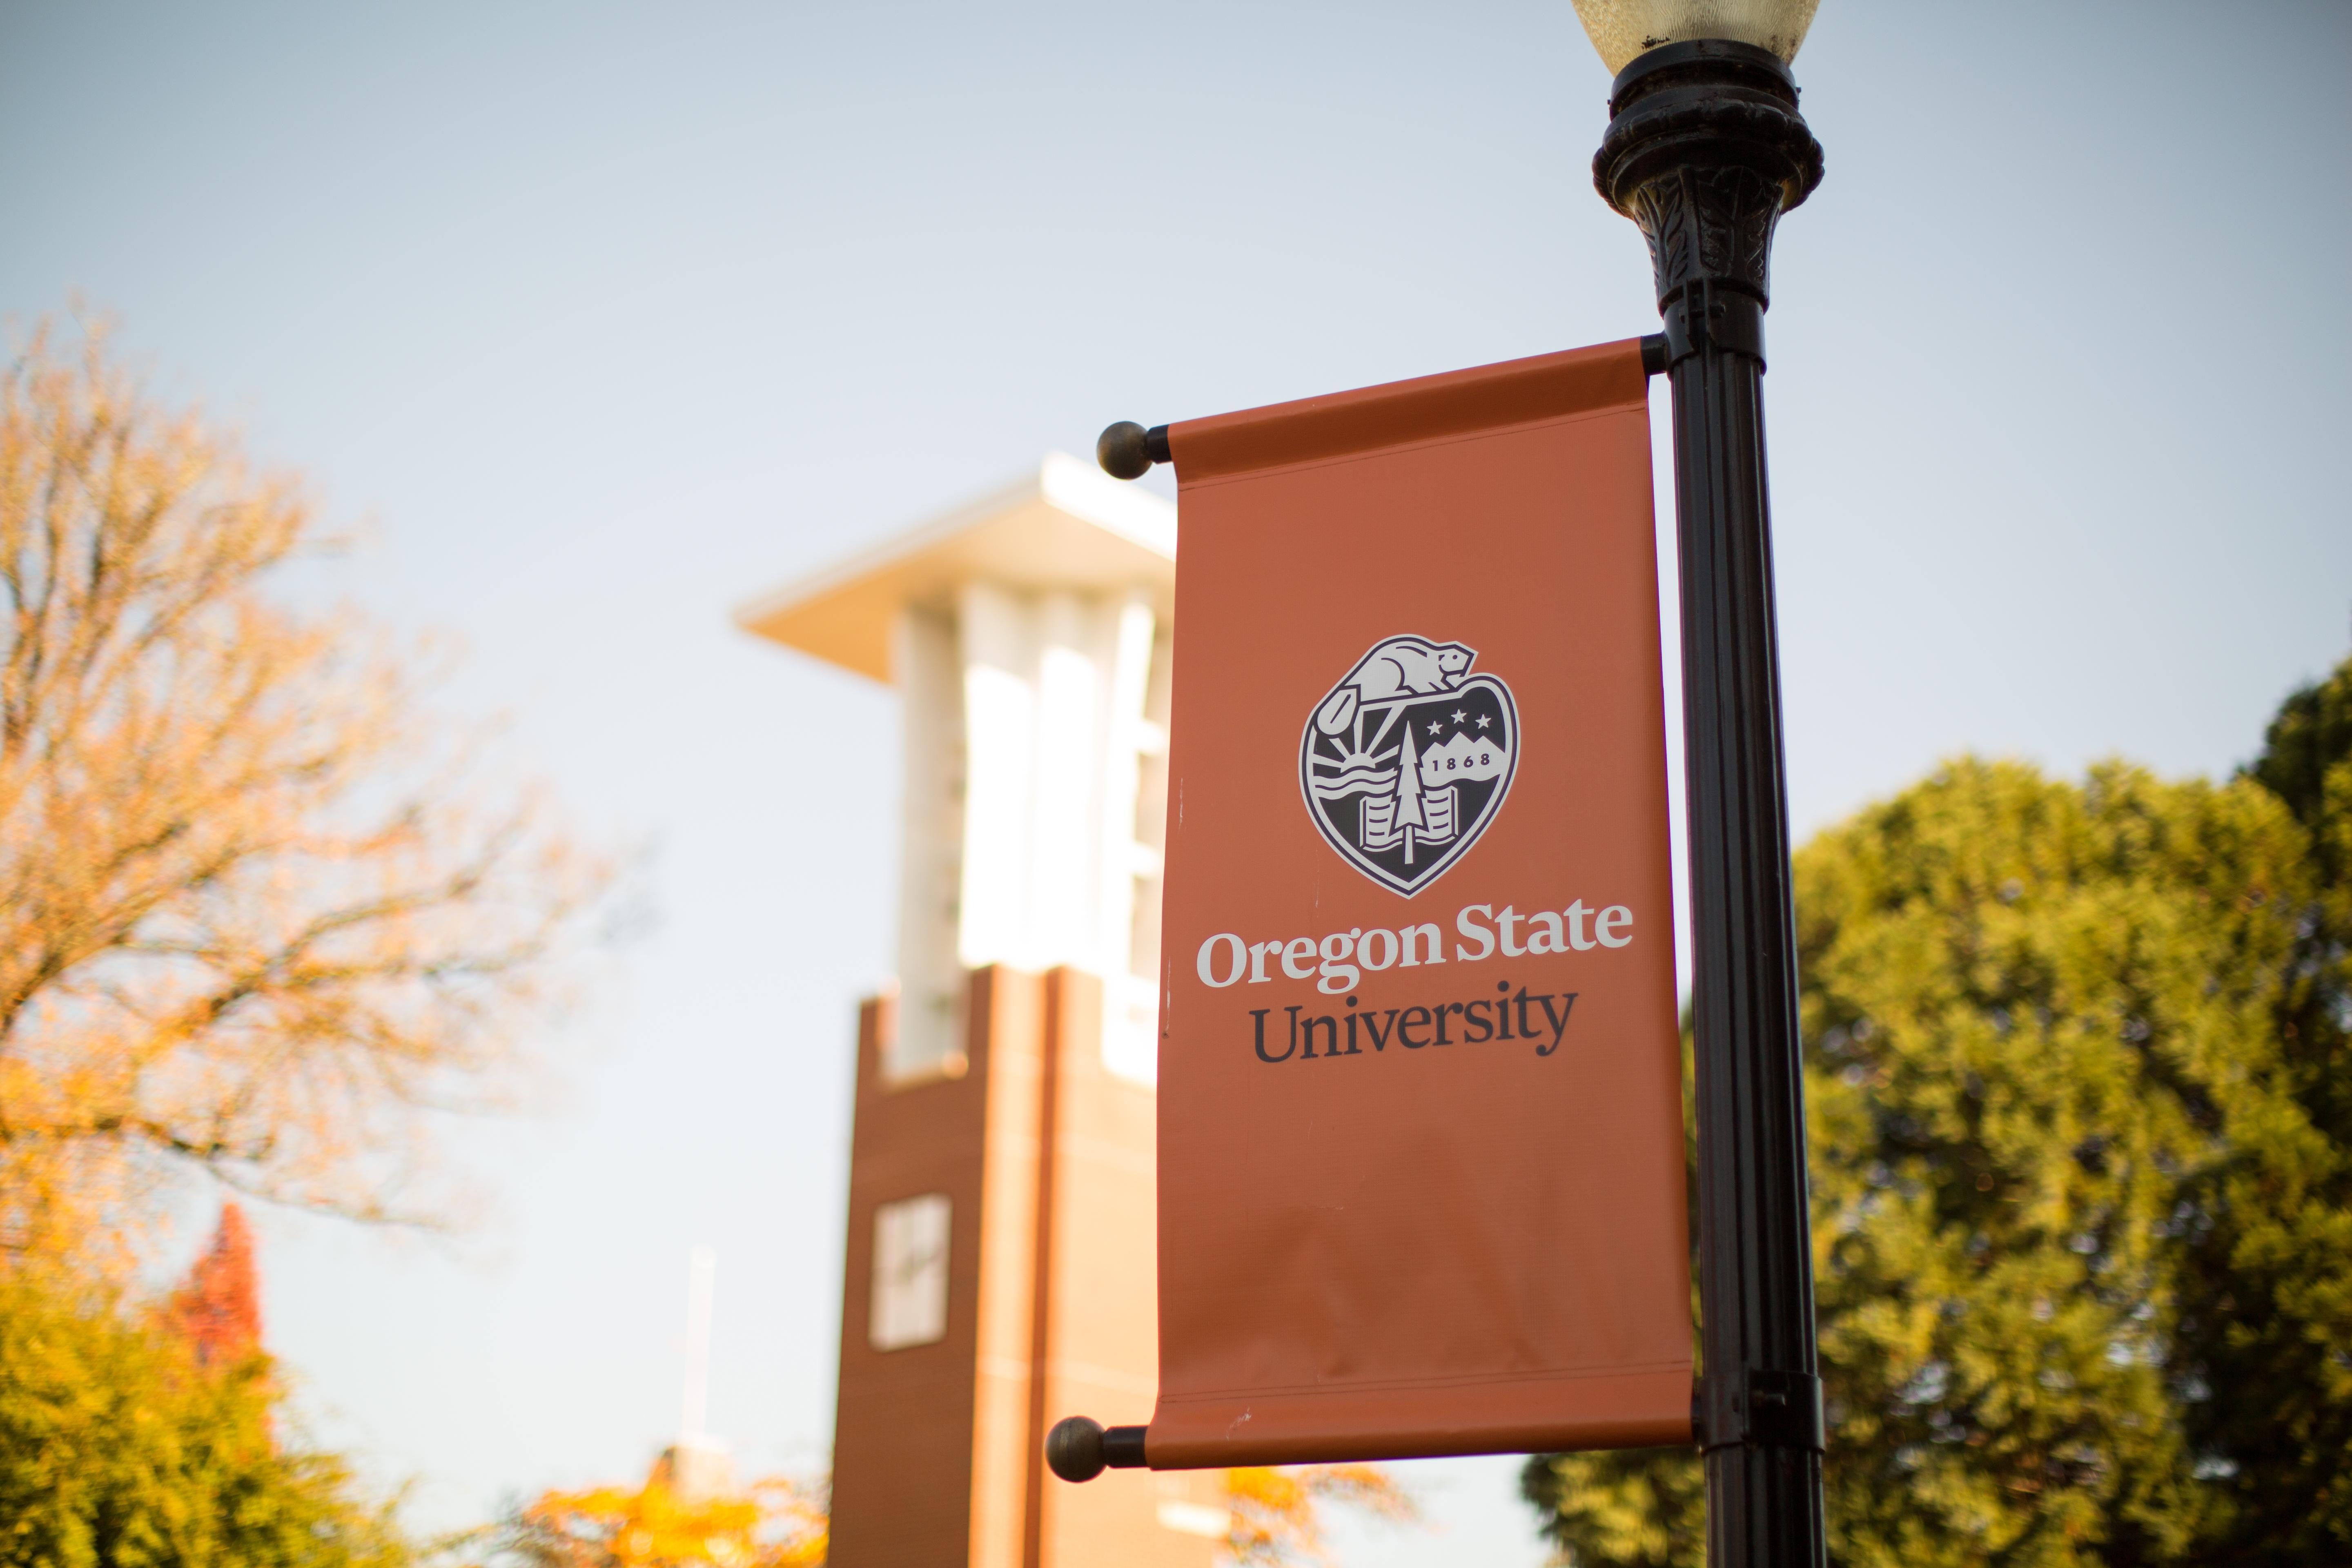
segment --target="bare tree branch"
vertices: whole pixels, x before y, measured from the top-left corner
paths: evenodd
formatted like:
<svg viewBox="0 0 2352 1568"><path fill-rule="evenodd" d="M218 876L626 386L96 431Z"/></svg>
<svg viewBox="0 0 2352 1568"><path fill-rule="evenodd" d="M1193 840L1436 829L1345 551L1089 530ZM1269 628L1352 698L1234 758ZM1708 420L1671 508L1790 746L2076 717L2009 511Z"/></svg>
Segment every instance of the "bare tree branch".
<svg viewBox="0 0 2352 1568"><path fill-rule="evenodd" d="M489 800L416 711L398 662L355 620L296 614L264 592L272 573L314 543L312 513L292 479L250 473L233 444L189 414L165 416L107 360L100 331L67 359L44 325L0 378L0 1253L52 1246L142 1210L173 1169L199 1168L257 1195L369 1219L401 1214L429 1152L423 1119L440 1106L496 1103L513 1084L530 1027L560 994L563 954L604 873L550 828L537 803Z"/></svg>

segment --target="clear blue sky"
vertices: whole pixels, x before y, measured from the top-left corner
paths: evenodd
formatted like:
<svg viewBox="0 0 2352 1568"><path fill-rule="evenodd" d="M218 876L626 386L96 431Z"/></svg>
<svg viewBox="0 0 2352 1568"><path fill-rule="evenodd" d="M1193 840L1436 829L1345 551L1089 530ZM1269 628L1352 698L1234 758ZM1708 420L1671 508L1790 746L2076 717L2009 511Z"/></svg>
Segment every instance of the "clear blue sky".
<svg viewBox="0 0 2352 1568"><path fill-rule="evenodd" d="M399 628L453 631L471 651L451 710L512 714L516 745L593 833L653 847L643 883L657 921L555 1051L563 1068L540 1114L452 1136L488 1200L482 1224L454 1248L264 1216L271 1342L303 1372L320 1430L420 1480L420 1519L478 1517L502 1493L633 1474L676 1424L688 1247L720 1250L711 1420L752 1466L819 1462L830 1426L852 1004L887 972L894 805L888 787L843 788L829 757L896 754L888 695L737 635L727 612L752 594L1004 479L1119 416L1155 422L1643 332L1654 324L1640 239L1589 187L1607 82L1564 2L1456 5L37 5L0 4L0 309L21 323L81 292L172 396L200 395L372 537L335 585ZM1969 748L2069 771L2117 752L2171 773L2224 771L2250 754L2278 697L2343 657L2352 635L2346 256L2352 256L2352 9L2338 4L1877 5L1827 0L1798 68L1830 175L1780 231L1769 379L1792 794L1801 834ZM1448 1538L1364 1548L1354 1561L1536 1561L1502 1463L1430 1477Z"/></svg>

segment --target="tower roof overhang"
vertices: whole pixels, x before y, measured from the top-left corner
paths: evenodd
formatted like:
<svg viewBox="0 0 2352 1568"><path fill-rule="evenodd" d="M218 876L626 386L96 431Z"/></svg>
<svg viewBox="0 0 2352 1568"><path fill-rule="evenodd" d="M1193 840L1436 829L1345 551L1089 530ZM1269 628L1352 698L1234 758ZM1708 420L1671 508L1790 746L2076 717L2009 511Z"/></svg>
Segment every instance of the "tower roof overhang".
<svg viewBox="0 0 2352 1568"><path fill-rule="evenodd" d="M1066 453L1046 455L1035 477L899 535L877 548L762 596L737 610L735 621L751 633L887 684L891 681L891 626L902 608L947 611L964 584L981 582L1018 592L1144 592L1164 623L1172 611L1177 508L1162 497L1117 480Z"/></svg>

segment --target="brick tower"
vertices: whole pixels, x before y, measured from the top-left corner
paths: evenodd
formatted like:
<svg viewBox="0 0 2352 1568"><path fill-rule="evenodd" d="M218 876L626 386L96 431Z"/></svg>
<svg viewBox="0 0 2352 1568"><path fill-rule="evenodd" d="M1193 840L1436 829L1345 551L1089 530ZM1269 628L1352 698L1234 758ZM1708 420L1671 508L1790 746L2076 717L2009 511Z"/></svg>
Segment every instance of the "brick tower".
<svg viewBox="0 0 2352 1568"><path fill-rule="evenodd" d="M1215 1476L1115 1472L1083 1489L1053 1483L1042 1463L1046 1427L1073 1411L1138 1425L1149 1419L1156 1388L1154 1155L1159 895L1175 526L1172 505L1055 454L1033 479L746 608L738 618L751 632L898 689L903 704L905 793L896 986L860 1009L829 1561L838 1568L1206 1568L1227 1525Z"/></svg>

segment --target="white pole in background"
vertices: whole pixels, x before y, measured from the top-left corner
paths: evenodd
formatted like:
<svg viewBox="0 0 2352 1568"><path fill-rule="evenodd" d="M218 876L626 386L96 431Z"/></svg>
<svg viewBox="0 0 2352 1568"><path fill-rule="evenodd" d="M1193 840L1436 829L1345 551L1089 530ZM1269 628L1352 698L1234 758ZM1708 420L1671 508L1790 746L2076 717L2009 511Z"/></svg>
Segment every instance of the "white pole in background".
<svg viewBox="0 0 2352 1568"><path fill-rule="evenodd" d="M689 1291L686 1373L680 1445L694 1446L703 1438L707 1418L711 1311L716 1264L715 1248L696 1245L689 1254Z"/></svg>

